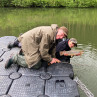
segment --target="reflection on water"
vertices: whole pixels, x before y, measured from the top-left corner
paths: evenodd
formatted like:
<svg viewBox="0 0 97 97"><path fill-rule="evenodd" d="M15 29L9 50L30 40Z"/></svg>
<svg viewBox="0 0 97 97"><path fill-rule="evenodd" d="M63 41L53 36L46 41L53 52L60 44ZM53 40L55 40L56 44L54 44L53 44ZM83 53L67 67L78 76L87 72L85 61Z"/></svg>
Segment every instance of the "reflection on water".
<svg viewBox="0 0 97 97"><path fill-rule="evenodd" d="M78 49L83 49L84 53L81 56L76 56L71 59L72 61L71 62L76 65L78 65L75 67L75 69L80 68L81 71L81 69L84 70L84 69L87 69L88 67L90 68L90 67L93 67L93 64L97 67L95 64L97 63L97 60L96 59L97 59L97 49L94 49L92 46L92 45L89 44L89 45L82 45L82 44L78 45ZM86 67L87 67L87 68Z"/></svg>
<svg viewBox="0 0 97 97"><path fill-rule="evenodd" d="M71 57L71 62L74 68L74 72L79 78L96 97L97 97L97 84L96 86L97 80L97 37L97 32L96 34L97 28L97 11L96 7L94 10L93 8L89 9L88 8L84 9L72 8L73 9L53 8L41 8L43 9L38 8L34 9L35 8L24 8L19 9L15 8L0 8L0 36L10 35L17 36L21 33L23 33L37 26L45 25L49 25L55 23L59 25L60 26L65 25L69 30L69 37L75 37L78 41L78 49L80 49L84 50L84 54L81 56L76 56L72 58ZM81 97L86 97L84 93L81 91L80 90Z"/></svg>
<svg viewBox="0 0 97 97"><path fill-rule="evenodd" d="M97 49L92 47L92 45L90 44L86 45L82 44L79 44L78 47L79 49L83 49L84 51L83 55L81 56L76 56L71 59L71 63L73 64L74 71L76 76L78 76L81 81L87 86L88 89L89 87L90 91L91 91L95 94L93 95L97 95L95 90L97 90L96 84L97 82L96 77L97 79ZM80 94L83 95L83 94L84 93Z"/></svg>

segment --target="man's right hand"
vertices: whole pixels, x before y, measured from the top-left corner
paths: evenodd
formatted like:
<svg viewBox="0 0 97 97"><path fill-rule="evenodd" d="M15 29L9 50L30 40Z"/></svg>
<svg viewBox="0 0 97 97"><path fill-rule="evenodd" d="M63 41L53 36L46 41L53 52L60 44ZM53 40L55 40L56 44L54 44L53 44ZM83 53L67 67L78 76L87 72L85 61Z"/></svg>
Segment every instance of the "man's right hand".
<svg viewBox="0 0 97 97"><path fill-rule="evenodd" d="M51 64L56 63L60 63L61 61L56 58L53 58L51 62L50 61Z"/></svg>

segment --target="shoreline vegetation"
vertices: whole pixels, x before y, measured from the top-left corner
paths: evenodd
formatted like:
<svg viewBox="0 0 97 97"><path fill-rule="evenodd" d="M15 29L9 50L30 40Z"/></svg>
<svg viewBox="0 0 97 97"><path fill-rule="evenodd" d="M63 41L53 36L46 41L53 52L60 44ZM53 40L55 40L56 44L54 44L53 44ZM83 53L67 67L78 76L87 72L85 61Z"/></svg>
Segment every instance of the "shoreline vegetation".
<svg viewBox="0 0 97 97"><path fill-rule="evenodd" d="M69 7L72 8L70 7L79 8L90 8L97 7L97 0L0 0L0 7L24 7L22 8L29 7L43 7L54 8L65 7Z"/></svg>

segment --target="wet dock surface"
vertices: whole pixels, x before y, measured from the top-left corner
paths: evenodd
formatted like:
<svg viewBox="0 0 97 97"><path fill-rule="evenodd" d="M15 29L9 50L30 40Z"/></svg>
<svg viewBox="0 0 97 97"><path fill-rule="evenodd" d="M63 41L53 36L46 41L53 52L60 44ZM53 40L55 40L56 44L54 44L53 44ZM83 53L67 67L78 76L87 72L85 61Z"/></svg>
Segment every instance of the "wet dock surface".
<svg viewBox="0 0 97 97"><path fill-rule="evenodd" d="M9 69L5 69L5 64L8 59L13 55L18 53L21 50L18 48L8 49L7 46L10 42L15 42L13 41L17 38L13 36L5 36L0 38L0 97L80 97L78 91L76 82L72 80L74 76L74 74L73 69L71 64L67 63L57 63L52 65L47 68L44 66L38 70L25 68L21 67L16 64L12 64L12 65ZM46 64L44 63L43 63L44 65Z"/></svg>

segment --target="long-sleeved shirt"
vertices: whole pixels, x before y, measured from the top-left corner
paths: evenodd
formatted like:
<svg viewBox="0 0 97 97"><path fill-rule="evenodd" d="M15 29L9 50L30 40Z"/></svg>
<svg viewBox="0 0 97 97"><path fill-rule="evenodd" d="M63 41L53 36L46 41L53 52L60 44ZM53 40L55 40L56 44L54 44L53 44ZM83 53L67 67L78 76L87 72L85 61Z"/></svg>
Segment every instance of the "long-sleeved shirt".
<svg viewBox="0 0 97 97"><path fill-rule="evenodd" d="M71 49L68 44L69 39L66 39L66 40L59 42L56 47L56 58L61 59L59 60L64 60L65 61L70 60L70 56L63 56L65 55L61 56L60 55L60 51L65 51L63 50L67 51L71 50Z"/></svg>

